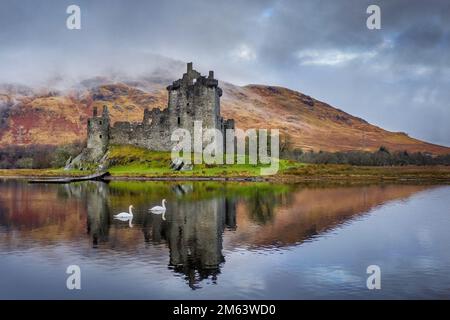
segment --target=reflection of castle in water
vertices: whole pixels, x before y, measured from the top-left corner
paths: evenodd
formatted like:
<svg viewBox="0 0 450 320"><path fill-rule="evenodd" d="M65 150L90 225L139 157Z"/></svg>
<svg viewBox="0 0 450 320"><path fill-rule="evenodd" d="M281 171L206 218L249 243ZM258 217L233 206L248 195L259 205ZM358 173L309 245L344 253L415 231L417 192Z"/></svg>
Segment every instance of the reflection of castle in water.
<svg viewBox="0 0 450 320"><path fill-rule="evenodd" d="M93 248L95 247L100 243L106 243L109 239L110 217L110 213L108 201L109 193L108 185L102 182L90 181L82 183L63 185L60 191L60 196L65 197L75 197L83 199L86 207L87 216L86 227L86 233L91 236Z"/></svg>
<svg viewBox="0 0 450 320"><path fill-rule="evenodd" d="M87 232L92 238L93 247L97 246L101 242L108 242L109 238L110 218L110 212L107 199L108 188L106 184L99 182L94 182L98 187L86 193L87 215Z"/></svg>
<svg viewBox="0 0 450 320"><path fill-rule="evenodd" d="M195 289L198 282L210 277L214 282L220 272L220 264L225 261L222 251L222 235L225 227L236 229L236 211L234 202L223 198L214 198L214 199L191 202L185 202L177 203L169 208L167 222L163 224L162 233L167 240L170 250L170 267L177 272L185 275L190 287Z"/></svg>
<svg viewBox="0 0 450 320"><path fill-rule="evenodd" d="M235 201L222 197L212 198L212 199L189 201L169 201L164 221L161 215L155 215L150 213L136 214L133 220L136 227L141 226L145 242L159 244L165 240L170 250L169 268L180 274L184 275L190 287L195 289L200 281L210 278L214 282L220 272L220 265L225 261L222 251L222 243L224 228L236 230L236 206ZM93 183L92 188L86 187L78 191L75 184L70 187L70 193L81 192L77 195L86 199L87 213L87 231L92 240L93 247L97 247L98 243L105 243L109 241L109 230L111 222L109 203L108 199L110 194L109 188L106 184L98 183ZM185 186L179 186L175 189L193 191Z"/></svg>

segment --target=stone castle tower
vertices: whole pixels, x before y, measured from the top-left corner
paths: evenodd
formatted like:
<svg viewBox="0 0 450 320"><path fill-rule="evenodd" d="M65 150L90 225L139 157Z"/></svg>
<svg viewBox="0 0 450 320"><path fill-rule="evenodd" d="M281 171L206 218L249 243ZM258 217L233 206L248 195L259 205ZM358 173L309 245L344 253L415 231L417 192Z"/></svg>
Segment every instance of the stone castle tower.
<svg viewBox="0 0 450 320"><path fill-rule="evenodd" d="M222 95L222 90L218 85L218 80L214 79L214 75L213 71L209 71L208 77L203 77L197 71L193 70L192 63L187 63L187 72L183 74L182 78L173 82L173 84L167 87L169 95L168 104L169 118L171 122L171 127L181 127L187 129L192 128L194 120L202 120L204 128L211 128L222 129L223 121L220 115L220 98Z"/></svg>
<svg viewBox="0 0 450 320"><path fill-rule="evenodd" d="M87 126L87 149L92 150L90 155L96 158L101 157L106 151L108 147L109 141L109 133L110 125L109 114L107 106L103 106L103 110L101 116L98 116L98 112L97 107L94 107L93 114L92 118L88 119Z"/></svg>
<svg viewBox="0 0 450 320"><path fill-rule="evenodd" d="M88 121L88 134L87 147L82 158L97 161L102 157L108 148L109 144L128 144L143 147L157 151L171 151L174 145L170 138L175 129L182 128L190 131L193 138L194 130L194 121L202 121L203 129L219 129L225 138L225 129L234 129L234 120L224 120L220 112L220 99L223 90L218 86L218 80L214 78L214 71L209 71L209 76L203 76L193 68L192 63L187 63L187 72L183 74L182 78L175 81L167 87L168 93L168 105L162 112L159 108L145 109L142 123L117 122L111 127L108 109L105 105L101 115L96 114L98 109L94 108L93 116Z"/></svg>

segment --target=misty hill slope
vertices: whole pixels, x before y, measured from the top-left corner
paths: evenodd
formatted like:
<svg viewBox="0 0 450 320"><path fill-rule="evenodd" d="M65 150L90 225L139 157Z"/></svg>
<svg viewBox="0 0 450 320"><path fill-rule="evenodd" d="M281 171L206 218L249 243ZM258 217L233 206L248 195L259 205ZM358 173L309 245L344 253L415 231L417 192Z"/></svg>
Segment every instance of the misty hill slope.
<svg viewBox="0 0 450 320"><path fill-rule="evenodd" d="M429 152L435 154L445 154L450 152L450 148L427 143L410 137L404 133L398 132L390 132L370 124L361 118L355 117L343 111L298 92L286 88L260 85L251 85L240 87L224 84L223 114L228 117L237 119L239 127L245 128L256 127L279 128L289 136L291 145L304 150L325 151L340 151L361 150L376 151L380 146L384 146L391 150L417 152Z"/></svg>
<svg viewBox="0 0 450 320"><path fill-rule="evenodd" d="M165 87L172 81L163 75L113 83L104 78L95 78L85 80L71 90L60 92L45 90L35 90L26 87L10 85L0 86L0 146L13 145L48 144L55 145L69 143L86 138L86 122L92 113L93 107L109 106L112 121L142 121L144 108L165 108L167 104L167 92ZM221 82L224 93L222 100L222 113L225 118L235 118L237 127L242 129L255 128L279 128L283 135L288 135L290 148L301 148L305 150L326 151L377 150L381 145L391 150L406 150L410 152L418 151L439 154L450 153L450 148L427 143L410 137L403 133L390 132L370 124L363 120L303 94L286 88L260 85L236 86L232 84Z"/></svg>

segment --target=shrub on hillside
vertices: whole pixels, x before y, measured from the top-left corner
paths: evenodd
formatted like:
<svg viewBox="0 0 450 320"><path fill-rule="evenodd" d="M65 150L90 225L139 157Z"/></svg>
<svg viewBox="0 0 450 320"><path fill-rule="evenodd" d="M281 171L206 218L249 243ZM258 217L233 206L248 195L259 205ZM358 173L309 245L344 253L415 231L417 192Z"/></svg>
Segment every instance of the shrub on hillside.
<svg viewBox="0 0 450 320"><path fill-rule="evenodd" d="M433 156L429 154L420 152L414 153L408 153L407 151L399 152L390 152L387 148L382 146L375 152L358 151L340 152L333 153L324 151L314 152L312 151L304 152L300 149L296 149L291 151L286 151L282 152L281 157L287 159L293 160L306 163L323 164L346 164L360 166L381 166L426 165L450 165L450 155Z"/></svg>

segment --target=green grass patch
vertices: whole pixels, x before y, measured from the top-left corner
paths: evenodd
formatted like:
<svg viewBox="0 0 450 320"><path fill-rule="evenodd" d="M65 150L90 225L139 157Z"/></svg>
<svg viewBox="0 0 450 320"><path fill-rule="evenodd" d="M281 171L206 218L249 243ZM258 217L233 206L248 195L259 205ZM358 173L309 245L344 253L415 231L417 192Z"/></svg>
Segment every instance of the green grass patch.
<svg viewBox="0 0 450 320"><path fill-rule="evenodd" d="M142 148L131 146L111 146L109 156L110 165L109 172L113 175L124 176L212 176L216 177L227 176L252 176L250 177L260 176L262 168L270 166L263 164L249 164L248 157L246 157L245 164L194 164L192 170L184 171L175 171L170 169L171 157L171 152L157 152ZM279 172L294 169L302 166L302 164L286 160L279 160Z"/></svg>

